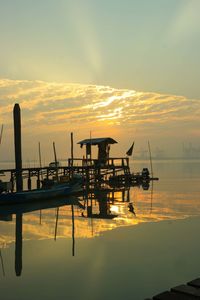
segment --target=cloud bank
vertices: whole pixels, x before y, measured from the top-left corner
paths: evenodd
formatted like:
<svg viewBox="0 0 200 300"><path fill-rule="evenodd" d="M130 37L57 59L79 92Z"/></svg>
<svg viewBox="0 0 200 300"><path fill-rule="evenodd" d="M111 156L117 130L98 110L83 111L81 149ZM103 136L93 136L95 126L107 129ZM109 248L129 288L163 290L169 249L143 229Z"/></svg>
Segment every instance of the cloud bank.
<svg viewBox="0 0 200 300"><path fill-rule="evenodd" d="M86 138L92 129L92 136L112 136L121 140L125 146L129 143L130 138L145 139L152 139L161 145L169 142L170 138L183 140L187 138L192 141L199 137L199 133L197 129L199 127L200 103L198 99L187 99L186 97L173 95L164 95L152 92L147 93L124 89L117 89L107 86L103 86L35 81L0 79L0 123L4 124L6 140L2 144L2 148L8 147L9 141L12 137L13 126L12 113L14 103L19 103L21 108L22 120L22 127L24 143L36 142L40 139L46 141L50 136L59 141L63 140L63 134L66 135L72 130L77 134L77 138ZM26 143L25 148L29 149Z"/></svg>

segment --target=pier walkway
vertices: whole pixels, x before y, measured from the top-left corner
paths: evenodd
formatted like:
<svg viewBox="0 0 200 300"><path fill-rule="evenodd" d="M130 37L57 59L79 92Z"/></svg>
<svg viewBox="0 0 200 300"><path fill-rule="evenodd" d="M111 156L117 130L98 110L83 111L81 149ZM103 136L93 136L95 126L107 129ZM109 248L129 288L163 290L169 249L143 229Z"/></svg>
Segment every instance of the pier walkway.
<svg viewBox="0 0 200 300"><path fill-rule="evenodd" d="M200 278L198 278L196 279L191 281L186 284L184 284L171 288L171 290L170 291L166 291L157 295L150 299L144 299L147 300L189 300L200 299Z"/></svg>
<svg viewBox="0 0 200 300"><path fill-rule="evenodd" d="M14 190L17 175L19 172L22 177L24 185L27 178L27 186L30 191L32 187L32 180L35 176L37 183L37 188L41 188L41 183L44 178L49 179L55 178L59 178L61 181L71 177L75 174L81 174L85 178L87 185L96 182L103 182L109 178L110 176L114 176L118 174L130 174L129 161L127 157L116 158L114 157L102 162L97 159L81 159L77 158L69 159L65 166L53 167L50 166L46 167L35 167L23 168L19 170L13 169L1 169L1 175L5 175L7 179L11 182Z"/></svg>

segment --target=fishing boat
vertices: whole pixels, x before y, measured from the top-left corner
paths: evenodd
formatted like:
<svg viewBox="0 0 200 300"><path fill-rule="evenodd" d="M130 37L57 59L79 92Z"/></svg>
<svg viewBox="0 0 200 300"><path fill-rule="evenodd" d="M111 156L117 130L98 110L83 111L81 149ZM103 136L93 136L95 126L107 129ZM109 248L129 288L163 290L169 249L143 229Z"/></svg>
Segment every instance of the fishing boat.
<svg viewBox="0 0 200 300"><path fill-rule="evenodd" d="M82 187L80 182L76 180L68 183L61 183L55 184L48 188L35 189L26 191L17 192L1 193L0 196L0 205L3 204L10 204L23 203L31 201L44 200L72 195L81 191Z"/></svg>

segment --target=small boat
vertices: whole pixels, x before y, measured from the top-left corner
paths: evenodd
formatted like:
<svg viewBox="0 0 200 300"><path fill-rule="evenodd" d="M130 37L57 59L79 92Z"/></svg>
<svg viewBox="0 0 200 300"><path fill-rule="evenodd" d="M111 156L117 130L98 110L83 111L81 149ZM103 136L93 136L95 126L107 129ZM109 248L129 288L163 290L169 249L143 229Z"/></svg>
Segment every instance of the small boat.
<svg viewBox="0 0 200 300"><path fill-rule="evenodd" d="M8 193L4 193L0 194L0 205L4 204L24 203L29 201L44 200L55 198L62 197L74 194L80 192L82 189L80 182L75 181L74 183L73 181L69 183L59 183L54 185L49 188L44 188L25 191Z"/></svg>

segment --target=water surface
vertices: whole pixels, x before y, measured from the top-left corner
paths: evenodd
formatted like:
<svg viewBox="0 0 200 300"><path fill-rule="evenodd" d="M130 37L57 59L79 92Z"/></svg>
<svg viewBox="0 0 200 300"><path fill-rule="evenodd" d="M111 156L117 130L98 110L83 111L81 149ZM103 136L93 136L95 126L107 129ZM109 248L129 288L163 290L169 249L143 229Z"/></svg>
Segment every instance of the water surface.
<svg viewBox="0 0 200 300"><path fill-rule="evenodd" d="M147 190L136 187L129 189L120 189L113 193L109 191L95 195L95 200L88 202L89 210L83 209L84 201L80 198L80 205L66 205L50 208L23 213L18 207L18 214L10 212L7 216L2 210L0 216L0 263L0 280L1 292L3 299L76 299L144 299L178 284L191 280L200 275L198 257L200 246L197 235L198 228L200 224L199 171L200 160L180 161L154 161L154 174L161 179ZM148 166L148 162L142 161L133 162L134 170L140 170L144 166ZM129 211L128 201L133 204L134 211ZM106 203L101 201L102 196L110 199Z"/></svg>

